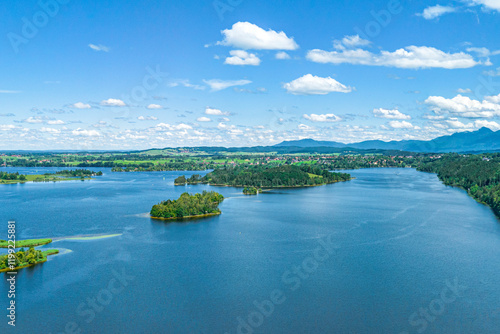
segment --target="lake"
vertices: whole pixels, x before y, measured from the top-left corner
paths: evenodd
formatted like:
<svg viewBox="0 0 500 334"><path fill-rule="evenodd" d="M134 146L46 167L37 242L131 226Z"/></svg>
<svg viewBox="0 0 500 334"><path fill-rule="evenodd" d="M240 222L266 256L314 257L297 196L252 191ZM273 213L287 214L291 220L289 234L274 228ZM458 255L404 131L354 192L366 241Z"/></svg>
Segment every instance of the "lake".
<svg viewBox="0 0 500 334"><path fill-rule="evenodd" d="M15 330L6 324L8 284L3 274L0 289L3 310L0 332L38 333L394 333L499 333L500 322L500 224L489 208L476 202L462 190L444 186L434 174L421 173L411 169L370 169L350 171L356 180L313 188L275 190L254 196L243 196L241 189L201 185L174 187L173 180L180 175L190 175L194 172L111 173L109 168L92 168L105 174L90 181L0 185L0 238L6 239L8 219L17 221L17 238L60 238L46 248L59 248L63 254L51 257L47 263L19 271L16 288L17 320ZM227 199L220 205L223 215L181 223L150 220L147 215L153 204L178 197L183 192L198 192L209 189L221 192ZM35 174L63 168L1 168L5 170ZM92 240L64 239L71 236L121 234L110 238Z"/></svg>

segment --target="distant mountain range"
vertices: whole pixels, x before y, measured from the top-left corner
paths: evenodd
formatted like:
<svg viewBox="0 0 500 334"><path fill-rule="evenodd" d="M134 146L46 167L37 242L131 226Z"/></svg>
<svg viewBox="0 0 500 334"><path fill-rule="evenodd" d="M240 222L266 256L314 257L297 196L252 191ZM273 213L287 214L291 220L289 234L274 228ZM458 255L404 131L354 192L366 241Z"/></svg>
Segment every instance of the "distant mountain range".
<svg viewBox="0 0 500 334"><path fill-rule="evenodd" d="M437 153L454 152L483 152L500 151L500 131L495 132L488 128L484 127L474 132L466 132L456 133L452 135L439 137L429 141L409 140L384 142L379 140L373 140L356 143L347 144L331 141L318 141L311 139L306 139L294 141L285 141L274 146L278 148L294 147L307 148L313 148L326 147L343 149L346 148L365 149L388 150L397 150L413 152L433 152Z"/></svg>

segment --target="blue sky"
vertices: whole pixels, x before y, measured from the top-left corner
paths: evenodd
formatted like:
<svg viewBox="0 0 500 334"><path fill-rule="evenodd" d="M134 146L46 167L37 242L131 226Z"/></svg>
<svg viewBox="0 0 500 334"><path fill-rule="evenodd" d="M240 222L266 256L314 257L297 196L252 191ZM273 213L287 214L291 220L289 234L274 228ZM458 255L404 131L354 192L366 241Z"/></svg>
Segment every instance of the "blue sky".
<svg viewBox="0 0 500 334"><path fill-rule="evenodd" d="M424 1L263 1L247 0L122 2L117 0L87 1L63 0L9 1L1 7L0 78L0 149L142 149L154 147L210 145L217 146L244 146L265 145L301 138L354 142L371 139L391 140L432 138L460 131L471 131L486 126L494 130L500 130L500 36L497 32L500 18L500 0Z"/></svg>

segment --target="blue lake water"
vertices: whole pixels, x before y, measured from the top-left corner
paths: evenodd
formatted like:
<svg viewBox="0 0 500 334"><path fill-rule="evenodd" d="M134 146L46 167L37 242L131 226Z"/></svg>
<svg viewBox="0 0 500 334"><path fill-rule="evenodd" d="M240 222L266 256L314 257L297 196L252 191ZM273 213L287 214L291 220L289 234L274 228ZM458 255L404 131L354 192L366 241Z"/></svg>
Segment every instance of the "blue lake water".
<svg viewBox="0 0 500 334"><path fill-rule="evenodd" d="M51 257L47 263L19 271L16 287L17 320L15 329L7 325L8 284L3 274L0 285L0 333L347 333L500 333L500 224L489 208L474 201L462 190L444 186L434 174L421 173L411 169L372 169L349 171L356 179L348 182L312 188L277 190L255 196L245 196L236 188L200 186L174 187L173 180L186 172L111 173L109 169L93 169L103 171L104 175L93 180L0 186L0 238L6 239L8 219L17 220L17 238L64 238L46 247L64 250L64 254ZM207 189L216 190L227 198L221 205L222 215L183 223L166 223L149 219L146 214L154 203L178 197L182 192L198 192ZM63 239L72 235L122 234L113 238L85 241ZM11 169L34 174L62 168L30 169Z"/></svg>

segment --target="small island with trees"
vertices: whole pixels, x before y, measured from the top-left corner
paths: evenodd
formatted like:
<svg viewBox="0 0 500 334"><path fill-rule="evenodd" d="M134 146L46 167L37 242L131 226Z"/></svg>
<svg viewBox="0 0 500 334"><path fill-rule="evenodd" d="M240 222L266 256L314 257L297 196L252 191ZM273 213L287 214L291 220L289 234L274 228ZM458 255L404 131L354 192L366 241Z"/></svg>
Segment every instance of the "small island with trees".
<svg viewBox="0 0 500 334"><path fill-rule="evenodd" d="M254 187L245 187L243 190L243 194L248 195L256 195L262 192L262 189Z"/></svg>
<svg viewBox="0 0 500 334"><path fill-rule="evenodd" d="M208 192L204 191L201 193L197 193L193 195L188 193L184 193L176 200L167 200L153 206L150 212L151 218L156 219L168 220L192 218L199 218L212 216L222 214L218 206L225 199L222 195L213 191Z"/></svg>
<svg viewBox="0 0 500 334"><path fill-rule="evenodd" d="M75 170L66 170L58 171L54 173L36 174L37 175L27 174L25 175L18 172L12 173L4 172L0 171L0 184L10 184L32 182L56 182L60 181L81 180L86 180L90 179L95 176L101 176L104 174L100 171L96 172L84 169L77 169Z"/></svg>
<svg viewBox="0 0 500 334"><path fill-rule="evenodd" d="M36 265L47 261L47 257L51 255L58 254L59 250L55 249L43 250L38 250L33 247L49 244L53 241L50 239L33 239L31 240L26 240L12 241L0 240L0 248L8 248L10 251L6 254L0 255L0 272L6 272L16 270ZM16 252L14 249L21 248ZM24 250L25 246L28 250Z"/></svg>

